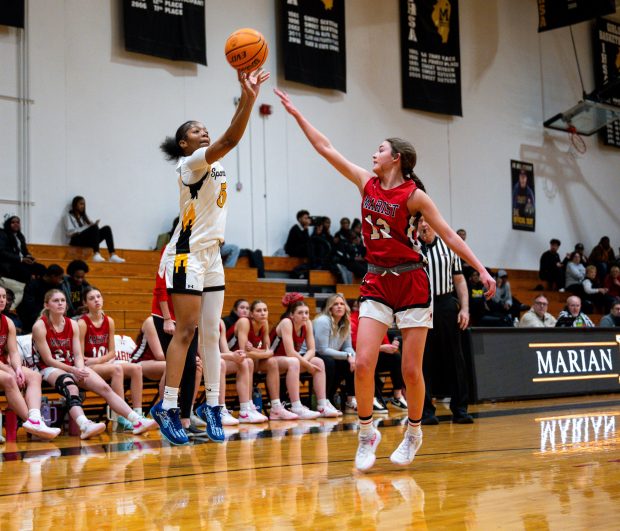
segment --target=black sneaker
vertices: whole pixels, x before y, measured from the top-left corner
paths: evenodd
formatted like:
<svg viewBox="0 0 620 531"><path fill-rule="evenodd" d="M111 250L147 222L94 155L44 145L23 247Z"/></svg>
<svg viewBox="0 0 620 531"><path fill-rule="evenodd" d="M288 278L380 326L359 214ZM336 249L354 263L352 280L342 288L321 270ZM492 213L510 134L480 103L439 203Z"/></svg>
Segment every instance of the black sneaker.
<svg viewBox="0 0 620 531"><path fill-rule="evenodd" d="M452 422L454 423L461 424L473 424L474 420L472 416L466 413L457 416L453 416Z"/></svg>
<svg viewBox="0 0 620 531"><path fill-rule="evenodd" d="M389 399L389 404L390 404L394 407L401 410L408 410L408 405L405 400L404 397L398 398L393 397Z"/></svg>
<svg viewBox="0 0 620 531"><path fill-rule="evenodd" d="M423 425L438 425L439 423L439 419L434 415L428 415L430 416L423 417L421 421L422 426Z"/></svg>
<svg viewBox="0 0 620 531"><path fill-rule="evenodd" d="M373 400L373 412L376 413L388 413L388 410L383 403L379 399L375 397Z"/></svg>

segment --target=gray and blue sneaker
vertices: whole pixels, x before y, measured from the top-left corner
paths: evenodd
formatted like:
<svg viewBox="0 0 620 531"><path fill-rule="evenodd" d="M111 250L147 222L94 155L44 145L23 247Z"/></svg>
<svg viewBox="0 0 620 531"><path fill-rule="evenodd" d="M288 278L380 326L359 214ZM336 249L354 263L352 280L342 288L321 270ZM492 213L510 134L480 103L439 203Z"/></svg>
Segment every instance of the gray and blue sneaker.
<svg viewBox="0 0 620 531"><path fill-rule="evenodd" d="M207 435L213 442L222 443L225 441L225 435L222 426L220 409L221 411L221 406L210 406L206 403L199 406L196 410L196 415L204 421L206 422L206 429Z"/></svg>
<svg viewBox="0 0 620 531"><path fill-rule="evenodd" d="M150 411L152 418L156 421L160 428L161 436L174 445L185 445L189 443L189 440L185 432L182 427L180 417L180 412L179 408L172 408L168 410L164 410L162 407L163 399L153 406Z"/></svg>

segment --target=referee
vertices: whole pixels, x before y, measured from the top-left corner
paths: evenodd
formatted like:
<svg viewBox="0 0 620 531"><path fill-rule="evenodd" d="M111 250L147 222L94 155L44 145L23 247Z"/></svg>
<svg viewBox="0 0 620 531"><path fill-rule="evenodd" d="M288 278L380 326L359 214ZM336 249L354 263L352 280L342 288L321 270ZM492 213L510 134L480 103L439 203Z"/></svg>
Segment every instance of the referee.
<svg viewBox="0 0 620 531"><path fill-rule="evenodd" d="M467 413L468 394L465 362L461 346L460 330L466 329L469 322L469 305L467 285L462 270L461 260L436 234L421 216L418 229L424 252L428 261L428 269L433 297L433 327L427 335L423 364L423 371L426 390L422 421L424 425L437 425L439 421L435 413L435 407L432 402L432 376L440 369L444 379L449 385L451 399L450 404L454 423L463 424L470 424L474 422L472 416Z"/></svg>

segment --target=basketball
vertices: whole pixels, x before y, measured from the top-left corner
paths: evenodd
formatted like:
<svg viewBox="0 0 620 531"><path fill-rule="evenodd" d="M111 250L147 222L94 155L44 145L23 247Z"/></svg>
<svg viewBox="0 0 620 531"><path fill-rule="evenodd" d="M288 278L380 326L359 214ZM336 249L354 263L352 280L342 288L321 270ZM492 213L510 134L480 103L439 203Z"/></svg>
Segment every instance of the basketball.
<svg viewBox="0 0 620 531"><path fill-rule="evenodd" d="M251 28L243 28L237 30L230 35L226 41L225 46L226 59L233 68L243 72L250 72L259 68L263 65L268 55L268 46L264 37L261 33Z"/></svg>

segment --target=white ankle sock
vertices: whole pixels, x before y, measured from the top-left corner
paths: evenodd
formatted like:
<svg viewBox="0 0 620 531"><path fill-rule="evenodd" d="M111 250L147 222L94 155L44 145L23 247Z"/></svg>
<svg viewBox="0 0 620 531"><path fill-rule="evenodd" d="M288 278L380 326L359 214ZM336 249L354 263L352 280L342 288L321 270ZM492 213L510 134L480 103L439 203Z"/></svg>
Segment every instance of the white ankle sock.
<svg viewBox="0 0 620 531"><path fill-rule="evenodd" d="M270 404L271 406L271 408L277 408L275 409L282 407L281 401L278 399L274 399L276 400L271 400Z"/></svg>
<svg viewBox="0 0 620 531"><path fill-rule="evenodd" d="M325 398L323 399L317 399L317 406L319 407L323 407L327 406L327 399Z"/></svg>
<svg viewBox="0 0 620 531"><path fill-rule="evenodd" d="M250 410L251 408L251 402L249 401L240 404L240 411L242 412L246 412Z"/></svg>
<svg viewBox="0 0 620 531"><path fill-rule="evenodd" d="M302 401L297 400L297 401L292 402L291 407L291 409L301 409L303 406L301 402Z"/></svg>
<svg viewBox="0 0 620 531"><path fill-rule="evenodd" d="M85 426L89 424L89 420L86 416L82 414L75 419L75 421L80 429L81 430L83 430Z"/></svg>
<svg viewBox="0 0 620 531"><path fill-rule="evenodd" d="M177 388L165 386L164 393L164 397L162 407L165 410L167 410L178 407L178 393L179 389Z"/></svg>
<svg viewBox="0 0 620 531"><path fill-rule="evenodd" d="M42 420L40 409L30 409L28 414L28 418L33 420L38 421Z"/></svg>
<svg viewBox="0 0 620 531"><path fill-rule="evenodd" d="M133 424L135 424L140 421L140 415L139 415L134 411L133 411L128 415L127 419Z"/></svg>

